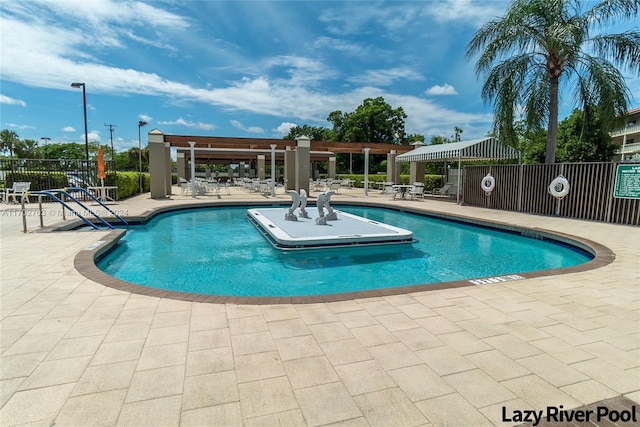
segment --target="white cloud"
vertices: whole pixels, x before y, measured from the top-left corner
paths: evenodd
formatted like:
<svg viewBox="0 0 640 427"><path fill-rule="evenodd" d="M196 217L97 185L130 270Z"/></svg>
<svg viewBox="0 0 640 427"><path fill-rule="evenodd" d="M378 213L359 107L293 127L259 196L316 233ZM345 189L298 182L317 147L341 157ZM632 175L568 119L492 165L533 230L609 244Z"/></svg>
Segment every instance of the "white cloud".
<svg viewBox="0 0 640 427"><path fill-rule="evenodd" d="M141 114L137 117L139 117L139 119L144 121L148 123L150 123L153 119L152 117L146 114Z"/></svg>
<svg viewBox="0 0 640 427"><path fill-rule="evenodd" d="M21 125L14 123L7 123L6 126L10 128L13 128L21 130L28 129L35 129L35 127L30 125Z"/></svg>
<svg viewBox="0 0 640 427"><path fill-rule="evenodd" d="M471 23L478 27L488 21L504 14L509 3L507 0L495 0L491 2L479 2L472 0L444 0L436 2L428 2L428 6L423 10L423 14L430 16L441 22L447 22L462 21Z"/></svg>
<svg viewBox="0 0 640 427"><path fill-rule="evenodd" d="M378 86L387 86L392 84L398 80L423 80L423 76L420 74L409 68L391 68L393 69L379 70L368 70L362 75L355 76L348 79L350 81L355 84Z"/></svg>
<svg viewBox="0 0 640 427"><path fill-rule="evenodd" d="M445 85L437 85L433 86L425 91L425 94L430 95L438 96L443 95L457 95L457 92L455 88L451 85L447 83L443 84Z"/></svg>
<svg viewBox="0 0 640 427"><path fill-rule="evenodd" d="M326 49L340 52L349 57L364 57L371 54L371 49L370 47L340 39L325 36L317 39L311 44L311 48L315 50L318 49Z"/></svg>
<svg viewBox="0 0 640 427"><path fill-rule="evenodd" d="M179 125L184 126L190 128L194 128L202 130L206 130L209 131L215 129L215 125L201 122L188 121L180 117L174 121L159 121L158 124L163 125Z"/></svg>
<svg viewBox="0 0 640 427"><path fill-rule="evenodd" d="M22 101L23 100L16 99L0 94L0 104L18 105L23 107L27 106L26 102Z"/></svg>
<svg viewBox="0 0 640 427"><path fill-rule="evenodd" d="M264 133L264 130L260 127L254 127L256 126L250 127L246 127L240 122L236 120L230 120L230 124L234 127L241 130L246 132L260 134Z"/></svg>
<svg viewBox="0 0 640 427"><path fill-rule="evenodd" d="M278 135L284 136L288 134L293 127L298 126L298 125L293 123L287 122L282 122L275 130Z"/></svg>
<svg viewBox="0 0 640 427"><path fill-rule="evenodd" d="M101 142L101 139L100 132L95 130L93 130L88 133L88 141L91 142L95 141L96 142ZM82 140L84 140L84 134L82 134L81 137Z"/></svg>
<svg viewBox="0 0 640 427"><path fill-rule="evenodd" d="M65 132L74 132L76 131L74 127L70 126L66 126L62 128L62 131Z"/></svg>

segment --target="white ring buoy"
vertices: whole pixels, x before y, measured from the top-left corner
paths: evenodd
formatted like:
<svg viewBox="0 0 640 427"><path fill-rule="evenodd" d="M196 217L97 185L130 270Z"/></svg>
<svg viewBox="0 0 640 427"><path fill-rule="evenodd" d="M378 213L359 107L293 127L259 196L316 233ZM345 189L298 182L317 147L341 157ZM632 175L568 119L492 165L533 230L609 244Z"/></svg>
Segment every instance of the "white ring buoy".
<svg viewBox="0 0 640 427"><path fill-rule="evenodd" d="M495 187L495 179L489 172L483 179L481 182L481 186L483 190L487 193L490 193Z"/></svg>
<svg viewBox="0 0 640 427"><path fill-rule="evenodd" d="M548 188L548 192L553 196L559 199L563 198L569 193L570 187L568 180L562 175L557 176L550 184Z"/></svg>

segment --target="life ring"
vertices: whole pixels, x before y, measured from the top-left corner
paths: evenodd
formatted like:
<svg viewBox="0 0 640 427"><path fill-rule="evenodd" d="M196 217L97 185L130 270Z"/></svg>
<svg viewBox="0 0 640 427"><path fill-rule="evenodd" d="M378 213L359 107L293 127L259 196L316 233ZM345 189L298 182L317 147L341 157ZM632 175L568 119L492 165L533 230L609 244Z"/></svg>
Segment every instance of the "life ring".
<svg viewBox="0 0 640 427"><path fill-rule="evenodd" d="M482 189L487 193L487 194L492 192L495 187L495 178L489 173L482 179L481 184Z"/></svg>
<svg viewBox="0 0 640 427"><path fill-rule="evenodd" d="M562 175L557 176L550 184L548 188L548 192L553 196L559 199L563 198L569 193L570 187L568 180Z"/></svg>

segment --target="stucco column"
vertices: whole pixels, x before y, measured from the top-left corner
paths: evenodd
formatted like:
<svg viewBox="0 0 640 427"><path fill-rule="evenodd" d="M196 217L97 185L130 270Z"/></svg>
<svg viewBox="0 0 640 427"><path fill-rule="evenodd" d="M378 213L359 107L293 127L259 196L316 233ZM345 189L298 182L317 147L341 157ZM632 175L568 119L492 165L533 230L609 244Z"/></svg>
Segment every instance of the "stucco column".
<svg viewBox="0 0 640 427"><path fill-rule="evenodd" d="M239 173L238 177L241 181L244 177L245 173L245 164L244 162L240 162L239 165Z"/></svg>
<svg viewBox="0 0 640 427"><path fill-rule="evenodd" d="M172 185L171 162L171 151L169 142L165 142L165 165L166 169L165 176L166 180L165 193L169 197L172 193Z"/></svg>
<svg viewBox="0 0 640 427"><path fill-rule="evenodd" d="M265 180L265 155L257 155L257 167L258 179L262 181L263 180Z"/></svg>
<svg viewBox="0 0 640 427"><path fill-rule="evenodd" d="M296 172L296 161L295 152L288 145L285 149L284 158L284 172L285 186L285 190L294 190L296 184L295 180Z"/></svg>
<svg viewBox="0 0 640 427"><path fill-rule="evenodd" d="M177 153L177 172L178 178L187 179L186 176L187 174L185 173L186 169L186 162L184 153Z"/></svg>
<svg viewBox="0 0 640 427"><path fill-rule="evenodd" d="M164 137L163 133L156 129L148 132L149 162L150 186L150 195L152 199L162 199L166 198L166 191L165 187L166 183L166 154Z"/></svg>
<svg viewBox="0 0 640 427"><path fill-rule="evenodd" d="M271 196L275 196L276 180L276 168L275 149L277 146L277 144L270 144L271 152L271 183L270 190Z"/></svg>
<svg viewBox="0 0 640 427"><path fill-rule="evenodd" d="M410 185L414 182L420 182L424 183L425 175L425 162L410 162Z"/></svg>
<svg viewBox="0 0 640 427"><path fill-rule="evenodd" d="M335 179L336 175L336 157L329 157L328 162L328 178Z"/></svg>
<svg viewBox="0 0 640 427"><path fill-rule="evenodd" d="M425 162L410 162L410 185L414 182L424 182L425 168ZM426 145L423 141L418 141L413 143L414 149L418 149Z"/></svg>
<svg viewBox="0 0 640 427"><path fill-rule="evenodd" d="M397 156L396 150L391 150L387 155L387 171L386 169L387 177L387 181L392 181L397 184L400 176L396 177L396 171L399 171L398 165L396 164L395 160Z"/></svg>
<svg viewBox="0 0 640 427"><path fill-rule="evenodd" d="M365 196L368 196L369 178L369 154L370 148L364 148L363 150L365 154L364 163L364 192Z"/></svg>
<svg viewBox="0 0 640 427"><path fill-rule="evenodd" d="M299 193L303 188L309 195L309 181L310 173L309 169L310 165L310 145L311 139L307 136L300 136L296 141L296 177L295 181L296 183L295 188Z"/></svg>

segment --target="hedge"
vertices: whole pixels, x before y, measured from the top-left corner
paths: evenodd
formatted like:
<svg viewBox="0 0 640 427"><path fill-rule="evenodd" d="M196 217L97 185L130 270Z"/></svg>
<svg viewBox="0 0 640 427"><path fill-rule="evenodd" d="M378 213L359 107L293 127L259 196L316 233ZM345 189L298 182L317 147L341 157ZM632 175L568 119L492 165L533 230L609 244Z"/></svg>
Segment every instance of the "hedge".
<svg viewBox="0 0 640 427"><path fill-rule="evenodd" d="M425 185L425 191L429 191L433 189L438 189L444 186L444 178L440 175L425 175L423 182ZM354 182L356 187L363 188L364 186L364 174L338 174L336 179L349 179ZM387 182L387 174L370 174L368 178L370 185L373 183L377 185L378 182ZM402 184L409 185L410 175L400 175L400 182L397 184Z"/></svg>
<svg viewBox="0 0 640 427"><path fill-rule="evenodd" d="M52 172L40 171L12 172L8 171L5 175L5 188L11 188L14 182L31 182L30 191L39 191L51 189L59 189L68 188L78 184L70 180L70 176L62 172ZM118 186L117 192L119 200L139 194L139 172L116 172L116 177L112 174L108 174L104 181L104 186ZM143 192L150 192L150 175L147 173L143 173ZM177 175L172 174L172 182L177 183Z"/></svg>

